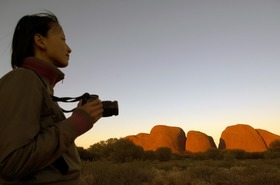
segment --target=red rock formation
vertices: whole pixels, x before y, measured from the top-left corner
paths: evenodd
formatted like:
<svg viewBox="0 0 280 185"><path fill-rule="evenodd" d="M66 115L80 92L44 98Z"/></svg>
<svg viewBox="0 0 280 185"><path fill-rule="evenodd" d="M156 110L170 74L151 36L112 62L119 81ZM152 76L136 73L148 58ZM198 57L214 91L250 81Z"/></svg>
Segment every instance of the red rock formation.
<svg viewBox="0 0 280 185"><path fill-rule="evenodd" d="M276 140L280 140L280 136L267 131L262 129L256 129L256 130L260 135L264 141L267 147L268 149L270 144L270 143Z"/></svg>
<svg viewBox="0 0 280 185"><path fill-rule="evenodd" d="M216 146L214 142L213 138L201 132L197 131L189 131L187 134L186 147L186 151L195 152L204 152L212 148L216 148Z"/></svg>
<svg viewBox="0 0 280 185"><path fill-rule="evenodd" d="M149 138L150 134L142 133L138 133L140 134L127 136L125 138L130 140L131 141L135 144L140 146L143 147L144 150L148 150L150 149L147 149L151 147L149 146L151 142L150 143Z"/></svg>
<svg viewBox="0 0 280 185"><path fill-rule="evenodd" d="M221 149L239 149L243 150L247 152L260 152L268 150L264 141L260 135L255 129L248 125L240 124L236 124L238 125L229 126L222 132L220 140L219 147Z"/></svg>
<svg viewBox="0 0 280 185"><path fill-rule="evenodd" d="M167 147L171 149L173 153L182 153L186 151L195 152L204 152L212 148L217 148L212 137L198 131L189 131L186 139L185 132L181 128L177 127L173 127L162 125L157 125L152 128L149 134L145 133L141 133L125 137L133 142L137 145L141 146L145 150L151 150L155 151L158 147ZM261 129L255 129L248 125L240 124L229 126L222 132L219 145L219 149L239 149L243 150L247 152L260 152L265 151L269 148L270 143L276 140L280 140L280 136Z"/></svg>
<svg viewBox="0 0 280 185"><path fill-rule="evenodd" d="M185 146L186 138L185 133L181 128L177 127L173 127L162 125L158 125L153 127L150 133L151 134L146 134L142 133L135 136L129 136L125 137L125 138L130 140L136 144L137 145L141 146L145 150L151 150L155 151L157 148L162 147L167 147L171 149L173 153L181 153L185 151Z"/></svg>

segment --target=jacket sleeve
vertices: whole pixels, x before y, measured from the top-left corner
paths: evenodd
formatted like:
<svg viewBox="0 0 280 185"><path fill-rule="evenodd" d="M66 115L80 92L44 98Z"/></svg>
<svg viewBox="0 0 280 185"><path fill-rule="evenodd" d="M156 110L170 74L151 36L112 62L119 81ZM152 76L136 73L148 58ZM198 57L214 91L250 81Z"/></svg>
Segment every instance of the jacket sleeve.
<svg viewBox="0 0 280 185"><path fill-rule="evenodd" d="M0 126L0 170L2 177L8 180L20 179L48 166L61 156L74 141L76 137L78 137L77 131L69 119L65 119L46 128L42 129L40 123L40 116L42 107L43 95L42 91L44 87L40 79L31 71L22 69L3 78L0 83L0 109L1 113L0 118L1 121ZM91 122L90 118L86 113L81 110L77 110L69 118L83 116L82 122L88 124Z"/></svg>

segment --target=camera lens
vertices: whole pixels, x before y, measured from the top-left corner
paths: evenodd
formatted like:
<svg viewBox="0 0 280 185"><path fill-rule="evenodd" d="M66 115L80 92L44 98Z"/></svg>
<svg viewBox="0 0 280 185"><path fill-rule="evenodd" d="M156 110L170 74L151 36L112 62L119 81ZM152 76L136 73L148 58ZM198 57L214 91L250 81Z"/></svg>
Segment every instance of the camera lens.
<svg viewBox="0 0 280 185"><path fill-rule="evenodd" d="M118 106L118 102L116 101L102 101L104 113L103 111L103 117L109 117L115 115L116 117L119 113Z"/></svg>

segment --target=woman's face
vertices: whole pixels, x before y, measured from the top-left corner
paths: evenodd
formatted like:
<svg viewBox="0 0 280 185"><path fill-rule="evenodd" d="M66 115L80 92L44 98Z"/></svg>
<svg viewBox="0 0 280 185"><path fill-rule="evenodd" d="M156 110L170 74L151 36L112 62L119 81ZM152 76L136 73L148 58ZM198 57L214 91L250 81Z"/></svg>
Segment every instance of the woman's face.
<svg viewBox="0 0 280 185"><path fill-rule="evenodd" d="M48 32L47 36L45 38L45 55L47 62L49 62L53 64L58 67L66 67L68 64L69 59L71 51L70 47L66 44L66 40L63 29L57 24L53 24Z"/></svg>

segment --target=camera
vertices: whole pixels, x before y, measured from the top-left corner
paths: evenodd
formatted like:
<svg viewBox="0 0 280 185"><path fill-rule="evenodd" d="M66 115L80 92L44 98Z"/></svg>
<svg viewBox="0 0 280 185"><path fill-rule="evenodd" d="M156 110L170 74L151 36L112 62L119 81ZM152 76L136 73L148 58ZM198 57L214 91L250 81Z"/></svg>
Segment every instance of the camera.
<svg viewBox="0 0 280 185"><path fill-rule="evenodd" d="M102 101L103 107L103 117L109 117L115 115L113 116L117 116L119 114L118 103L117 101L110 101L106 100L108 101ZM98 95L93 94L85 93L82 98L82 105L88 102L95 100L95 99L99 98Z"/></svg>

